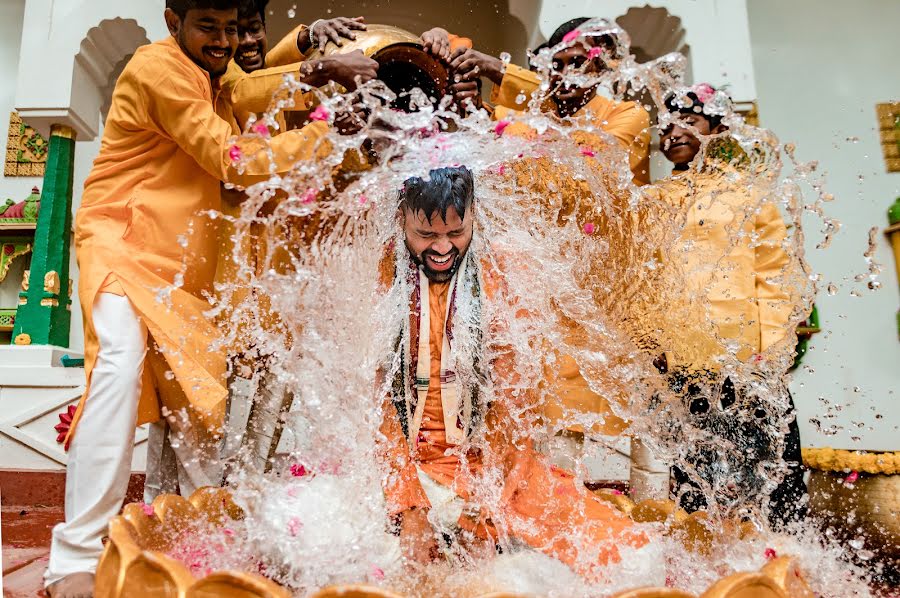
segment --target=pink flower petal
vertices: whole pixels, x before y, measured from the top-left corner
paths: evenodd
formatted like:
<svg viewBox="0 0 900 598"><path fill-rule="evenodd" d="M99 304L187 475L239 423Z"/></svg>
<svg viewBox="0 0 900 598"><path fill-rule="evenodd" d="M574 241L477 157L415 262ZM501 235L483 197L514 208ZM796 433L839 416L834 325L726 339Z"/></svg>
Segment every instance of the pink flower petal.
<svg viewBox="0 0 900 598"><path fill-rule="evenodd" d="M699 83L691 87L691 89L696 95L700 102L705 103L712 99L715 95L716 91L712 86L707 83Z"/></svg>
<svg viewBox="0 0 900 598"><path fill-rule="evenodd" d="M229 147L229 157L232 162L237 162L241 159L242 155L241 148L236 144Z"/></svg>
<svg viewBox="0 0 900 598"><path fill-rule="evenodd" d="M504 175L506 168L504 164L502 164L498 167L497 172L500 175Z"/></svg>
<svg viewBox="0 0 900 598"><path fill-rule="evenodd" d="M620 490L616 489L612 489L611 492L614 495L623 495L624 493Z"/></svg>
<svg viewBox="0 0 900 598"><path fill-rule="evenodd" d="M303 477L307 475L308 471L303 464L296 463L291 465L290 470L292 476L297 477Z"/></svg>
<svg viewBox="0 0 900 598"><path fill-rule="evenodd" d="M595 231L595 227L594 223L589 222L584 225L583 229L586 235L592 235Z"/></svg>
<svg viewBox="0 0 900 598"><path fill-rule="evenodd" d="M768 560L773 560L777 558L777 554L775 550L771 547L767 547L764 552L764 557Z"/></svg>
<svg viewBox="0 0 900 598"><path fill-rule="evenodd" d="M499 136L501 136L506 128L511 124L509 120L504 119L499 121L494 128L494 133Z"/></svg>
<svg viewBox="0 0 900 598"><path fill-rule="evenodd" d="M360 204L366 204L368 201L368 199L366 195L364 194L360 194L359 200Z"/></svg>
<svg viewBox="0 0 900 598"><path fill-rule="evenodd" d="M288 532L292 537L296 537L302 528L304 526L298 517L293 517L288 523Z"/></svg>
<svg viewBox="0 0 900 598"><path fill-rule="evenodd" d="M314 121L326 121L330 118L330 113L324 105L320 104L310 113L310 119Z"/></svg>
<svg viewBox="0 0 900 598"><path fill-rule="evenodd" d="M301 203L308 204L314 202L317 194L317 191L314 189L309 189L305 191L301 198Z"/></svg>
<svg viewBox="0 0 900 598"><path fill-rule="evenodd" d="M582 155L589 157L593 157L596 155L593 149L589 147L585 146L582 146L580 150Z"/></svg>
<svg viewBox="0 0 900 598"><path fill-rule="evenodd" d="M142 510L147 517L152 517L155 513L153 506L150 504L145 503L141 505Z"/></svg>
<svg viewBox="0 0 900 598"><path fill-rule="evenodd" d="M374 579L379 580L383 580L385 577L384 571L379 567L373 564L371 574Z"/></svg>
<svg viewBox="0 0 900 598"><path fill-rule="evenodd" d="M269 133L269 129L267 125L262 122L258 122L252 127L253 131L262 136L268 137Z"/></svg>
<svg viewBox="0 0 900 598"><path fill-rule="evenodd" d="M588 59L594 59L603 54L603 47L595 46L590 48L588 52Z"/></svg>
<svg viewBox="0 0 900 598"><path fill-rule="evenodd" d="M576 28L565 35L562 40L565 44L573 41L578 38L581 34L580 30Z"/></svg>
<svg viewBox="0 0 900 598"><path fill-rule="evenodd" d="M845 477L844 482L846 484L853 484L858 480L859 476L858 472L854 470L855 471L852 471Z"/></svg>

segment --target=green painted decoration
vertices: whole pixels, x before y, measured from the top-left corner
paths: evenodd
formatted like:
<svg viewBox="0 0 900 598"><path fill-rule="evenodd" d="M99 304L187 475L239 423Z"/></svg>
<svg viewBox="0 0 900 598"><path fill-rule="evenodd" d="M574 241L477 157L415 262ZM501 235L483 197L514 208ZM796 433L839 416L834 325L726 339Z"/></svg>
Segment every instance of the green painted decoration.
<svg viewBox="0 0 900 598"><path fill-rule="evenodd" d="M20 345L36 344L68 347L71 318L71 308L69 271L75 139L75 131L63 125L54 125L51 130L48 156L32 252L32 260L27 282L20 293L13 335L14 343Z"/></svg>

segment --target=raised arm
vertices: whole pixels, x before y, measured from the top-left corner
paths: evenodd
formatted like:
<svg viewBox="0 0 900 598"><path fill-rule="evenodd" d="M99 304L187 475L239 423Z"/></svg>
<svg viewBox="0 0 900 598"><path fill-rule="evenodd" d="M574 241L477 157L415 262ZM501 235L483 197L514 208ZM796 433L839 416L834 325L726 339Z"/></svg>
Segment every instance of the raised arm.
<svg viewBox="0 0 900 598"><path fill-rule="evenodd" d="M283 173L289 171L297 161L313 157L328 129L325 123L317 122L296 131L291 131L268 140L258 138L241 140L236 143L237 149L232 149L233 132L230 124L216 114L207 92L187 66L177 64L169 68L161 69L161 76L141 79L137 84L146 101L148 119L153 126L170 138L197 161L203 169L220 180L241 185L247 185L269 178L272 173ZM237 156L243 157L243 172L239 173L232 164Z"/></svg>

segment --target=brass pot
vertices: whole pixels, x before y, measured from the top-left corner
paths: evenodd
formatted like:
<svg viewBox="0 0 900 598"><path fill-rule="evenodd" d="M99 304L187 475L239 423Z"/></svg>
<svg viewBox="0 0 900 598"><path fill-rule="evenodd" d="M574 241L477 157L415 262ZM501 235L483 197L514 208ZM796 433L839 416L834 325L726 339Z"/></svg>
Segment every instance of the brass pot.
<svg viewBox="0 0 900 598"><path fill-rule="evenodd" d="M859 473L857 479L851 484L844 483L847 473L813 470L808 485L811 513L827 528L832 528L842 540L848 541L862 537L864 541L863 549L871 551L874 556L873 560L880 562L900 575L900 475L888 475Z"/></svg>
<svg viewBox="0 0 900 598"><path fill-rule="evenodd" d="M379 63L378 78L386 84L398 97L392 107L403 110L408 110L410 101L406 92L418 87L436 104L446 91L448 83L448 73L446 65L437 58L426 52L419 37L403 29L389 25L367 24L367 31L356 33L357 40L347 41L340 47L330 41L321 53L317 48L307 56L310 60L334 54L343 54L359 50Z"/></svg>

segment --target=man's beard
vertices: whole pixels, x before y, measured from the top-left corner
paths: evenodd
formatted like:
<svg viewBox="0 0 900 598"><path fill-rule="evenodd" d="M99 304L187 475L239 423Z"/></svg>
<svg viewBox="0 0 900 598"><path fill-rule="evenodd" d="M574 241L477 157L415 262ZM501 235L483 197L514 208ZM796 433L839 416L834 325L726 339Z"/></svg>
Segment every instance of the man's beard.
<svg viewBox="0 0 900 598"><path fill-rule="evenodd" d="M461 262L463 257L455 247L449 255L453 255L452 264L447 270L437 271L431 268L426 258L429 255L439 257L445 257L440 254L431 250L426 250L418 257L406 244L413 261L416 265L421 267L425 275L431 282L442 283L451 280L458 268Z"/></svg>
<svg viewBox="0 0 900 598"><path fill-rule="evenodd" d="M188 49L184 37L184 30L179 31L177 39L182 50L197 66L208 73L211 79L216 79L227 73L227 65L219 71L211 71L209 65L204 62L203 58L195 56ZM233 58L233 51L231 55Z"/></svg>

